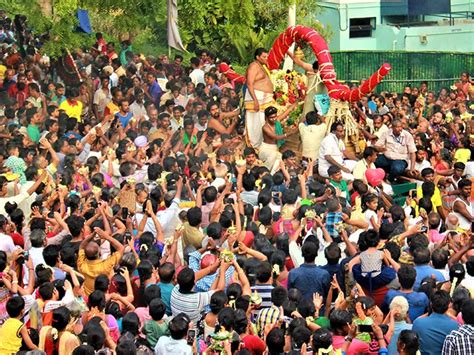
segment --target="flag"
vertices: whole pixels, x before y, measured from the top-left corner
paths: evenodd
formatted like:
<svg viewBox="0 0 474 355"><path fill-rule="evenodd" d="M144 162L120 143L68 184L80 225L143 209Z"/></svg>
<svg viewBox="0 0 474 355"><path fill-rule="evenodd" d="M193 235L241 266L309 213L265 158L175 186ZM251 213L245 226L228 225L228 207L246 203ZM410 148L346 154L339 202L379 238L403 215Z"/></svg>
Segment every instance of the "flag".
<svg viewBox="0 0 474 355"><path fill-rule="evenodd" d="M181 40L177 23L178 14L177 5L177 0L167 0L168 17L167 28L168 46L176 49L182 51L186 51L183 45Z"/></svg>

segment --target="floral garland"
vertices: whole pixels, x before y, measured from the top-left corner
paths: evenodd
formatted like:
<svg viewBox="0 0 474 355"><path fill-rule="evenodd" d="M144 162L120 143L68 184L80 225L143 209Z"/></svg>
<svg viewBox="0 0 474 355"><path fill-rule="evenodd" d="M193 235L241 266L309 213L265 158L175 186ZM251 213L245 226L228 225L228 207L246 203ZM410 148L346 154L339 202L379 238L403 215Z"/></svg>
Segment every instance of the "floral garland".
<svg viewBox="0 0 474 355"><path fill-rule="evenodd" d="M276 107L280 113L286 110L288 106L298 101L302 102L305 98L307 89L306 82L306 77L302 74L296 71L286 71L281 69L279 70L273 70L270 75L274 88L274 98L277 104ZM298 122L303 112L303 105L298 105L290 114L285 123L290 126Z"/></svg>

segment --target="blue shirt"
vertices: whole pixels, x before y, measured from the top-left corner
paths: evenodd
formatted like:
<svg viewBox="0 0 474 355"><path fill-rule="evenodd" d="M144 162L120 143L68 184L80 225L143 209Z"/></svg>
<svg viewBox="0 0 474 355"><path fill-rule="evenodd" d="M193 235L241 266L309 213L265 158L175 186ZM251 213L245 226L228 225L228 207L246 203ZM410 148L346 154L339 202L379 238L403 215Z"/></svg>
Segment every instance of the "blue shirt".
<svg viewBox="0 0 474 355"><path fill-rule="evenodd" d="M433 274L436 280L436 281L440 282L445 281L445 279L441 272L440 272L429 265L420 265L414 267L417 273L417 274L413 290L417 291L423 279L427 277L432 277Z"/></svg>
<svg viewBox="0 0 474 355"><path fill-rule="evenodd" d="M414 292L406 293L396 290L389 290L386 295L384 300L383 307L384 311L388 312L390 303L392 302L393 298L397 296L401 296L408 300L409 307L409 311L408 311L410 319L412 322L420 316L424 314L429 305L429 300L426 294L422 292Z"/></svg>
<svg viewBox="0 0 474 355"><path fill-rule="evenodd" d="M326 216L326 228L331 237L332 237L333 241L340 242L339 232L338 232L336 228L336 224L343 222L342 216L342 212L328 212Z"/></svg>
<svg viewBox="0 0 474 355"><path fill-rule="evenodd" d="M170 302L171 300L171 293L174 287L175 286L171 283L164 283L160 282L156 284L160 287L161 293L161 298L166 307L166 313L169 317L170 316L172 315Z"/></svg>
<svg viewBox="0 0 474 355"><path fill-rule="evenodd" d="M81 140L82 138L83 137L79 134L73 131L69 131L64 134L64 137L68 139L73 138L77 138L75 139Z"/></svg>
<svg viewBox="0 0 474 355"><path fill-rule="evenodd" d="M447 335L449 335L452 330L458 329L458 323L446 315L434 313L430 315L431 316L416 319L413 324L413 330L418 334L420 342L420 347L421 355L437 355L441 354L444 341Z"/></svg>
<svg viewBox="0 0 474 355"><path fill-rule="evenodd" d="M150 85L149 83L148 87L148 91L154 103L156 108L159 108L160 104L160 100L162 95L162 91L159 85L156 80Z"/></svg>
<svg viewBox="0 0 474 355"><path fill-rule="evenodd" d="M324 298L327 294L330 286L331 278L330 274L326 271L314 264L310 265L305 263L299 267L291 270L288 277L288 289L292 288L296 288L300 290L304 298L312 301L313 294L317 292Z"/></svg>
<svg viewBox="0 0 474 355"><path fill-rule="evenodd" d="M331 278L335 275L338 274L341 268L341 266L338 262L338 264L327 264L323 266L321 266L322 269L327 271L330 274Z"/></svg>
<svg viewBox="0 0 474 355"><path fill-rule="evenodd" d="M125 128L128 124L131 119L132 119L133 115L131 112L127 112L125 116L123 116L119 113L116 114L121 123L123 128Z"/></svg>
<svg viewBox="0 0 474 355"><path fill-rule="evenodd" d="M195 287L194 292L205 292L210 291L212 285L215 279L219 273L219 268L215 273L207 275L203 277L195 283ZM195 251L189 254L189 267L195 272L200 271L200 263L202 256L199 251ZM226 281L225 285L228 286L233 275L235 270L233 266L230 266L227 270L225 274Z"/></svg>
<svg viewBox="0 0 474 355"><path fill-rule="evenodd" d="M397 350L397 342L401 331L406 330L411 330L412 328L412 324L409 324L404 321L397 321L399 322L395 322L394 329L394 331L387 348L388 350L389 355L397 355L399 354Z"/></svg>

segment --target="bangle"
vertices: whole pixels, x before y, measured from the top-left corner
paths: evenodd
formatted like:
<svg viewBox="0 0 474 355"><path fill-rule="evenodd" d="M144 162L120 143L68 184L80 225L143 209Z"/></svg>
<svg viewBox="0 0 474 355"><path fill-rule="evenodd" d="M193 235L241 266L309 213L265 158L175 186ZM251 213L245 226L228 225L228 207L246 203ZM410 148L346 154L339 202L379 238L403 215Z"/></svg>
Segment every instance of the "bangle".
<svg viewBox="0 0 474 355"><path fill-rule="evenodd" d="M378 341L382 341L386 340L382 337L383 338L377 338Z"/></svg>
<svg viewBox="0 0 474 355"><path fill-rule="evenodd" d="M18 284L18 280L14 280L10 283L14 284Z"/></svg>

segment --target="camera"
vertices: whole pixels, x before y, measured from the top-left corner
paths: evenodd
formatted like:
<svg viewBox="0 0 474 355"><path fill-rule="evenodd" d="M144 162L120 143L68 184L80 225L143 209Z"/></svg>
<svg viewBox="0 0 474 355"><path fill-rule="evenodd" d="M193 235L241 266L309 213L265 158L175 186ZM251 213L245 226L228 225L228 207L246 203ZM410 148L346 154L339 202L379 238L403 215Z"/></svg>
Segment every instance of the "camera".
<svg viewBox="0 0 474 355"><path fill-rule="evenodd" d="M129 209L126 207L122 207L122 219L125 220L126 220L129 215Z"/></svg>
<svg viewBox="0 0 474 355"><path fill-rule="evenodd" d="M21 265L25 263L29 258L29 253L30 252L26 251L22 253L21 253L17 259L17 263Z"/></svg>
<svg viewBox="0 0 474 355"><path fill-rule="evenodd" d="M190 329L189 331L188 329L187 338L187 344L192 346L193 345L196 333L196 330Z"/></svg>
<svg viewBox="0 0 474 355"><path fill-rule="evenodd" d="M358 327L358 332L361 333L369 333L373 332L372 326L370 325L360 324L356 327Z"/></svg>

